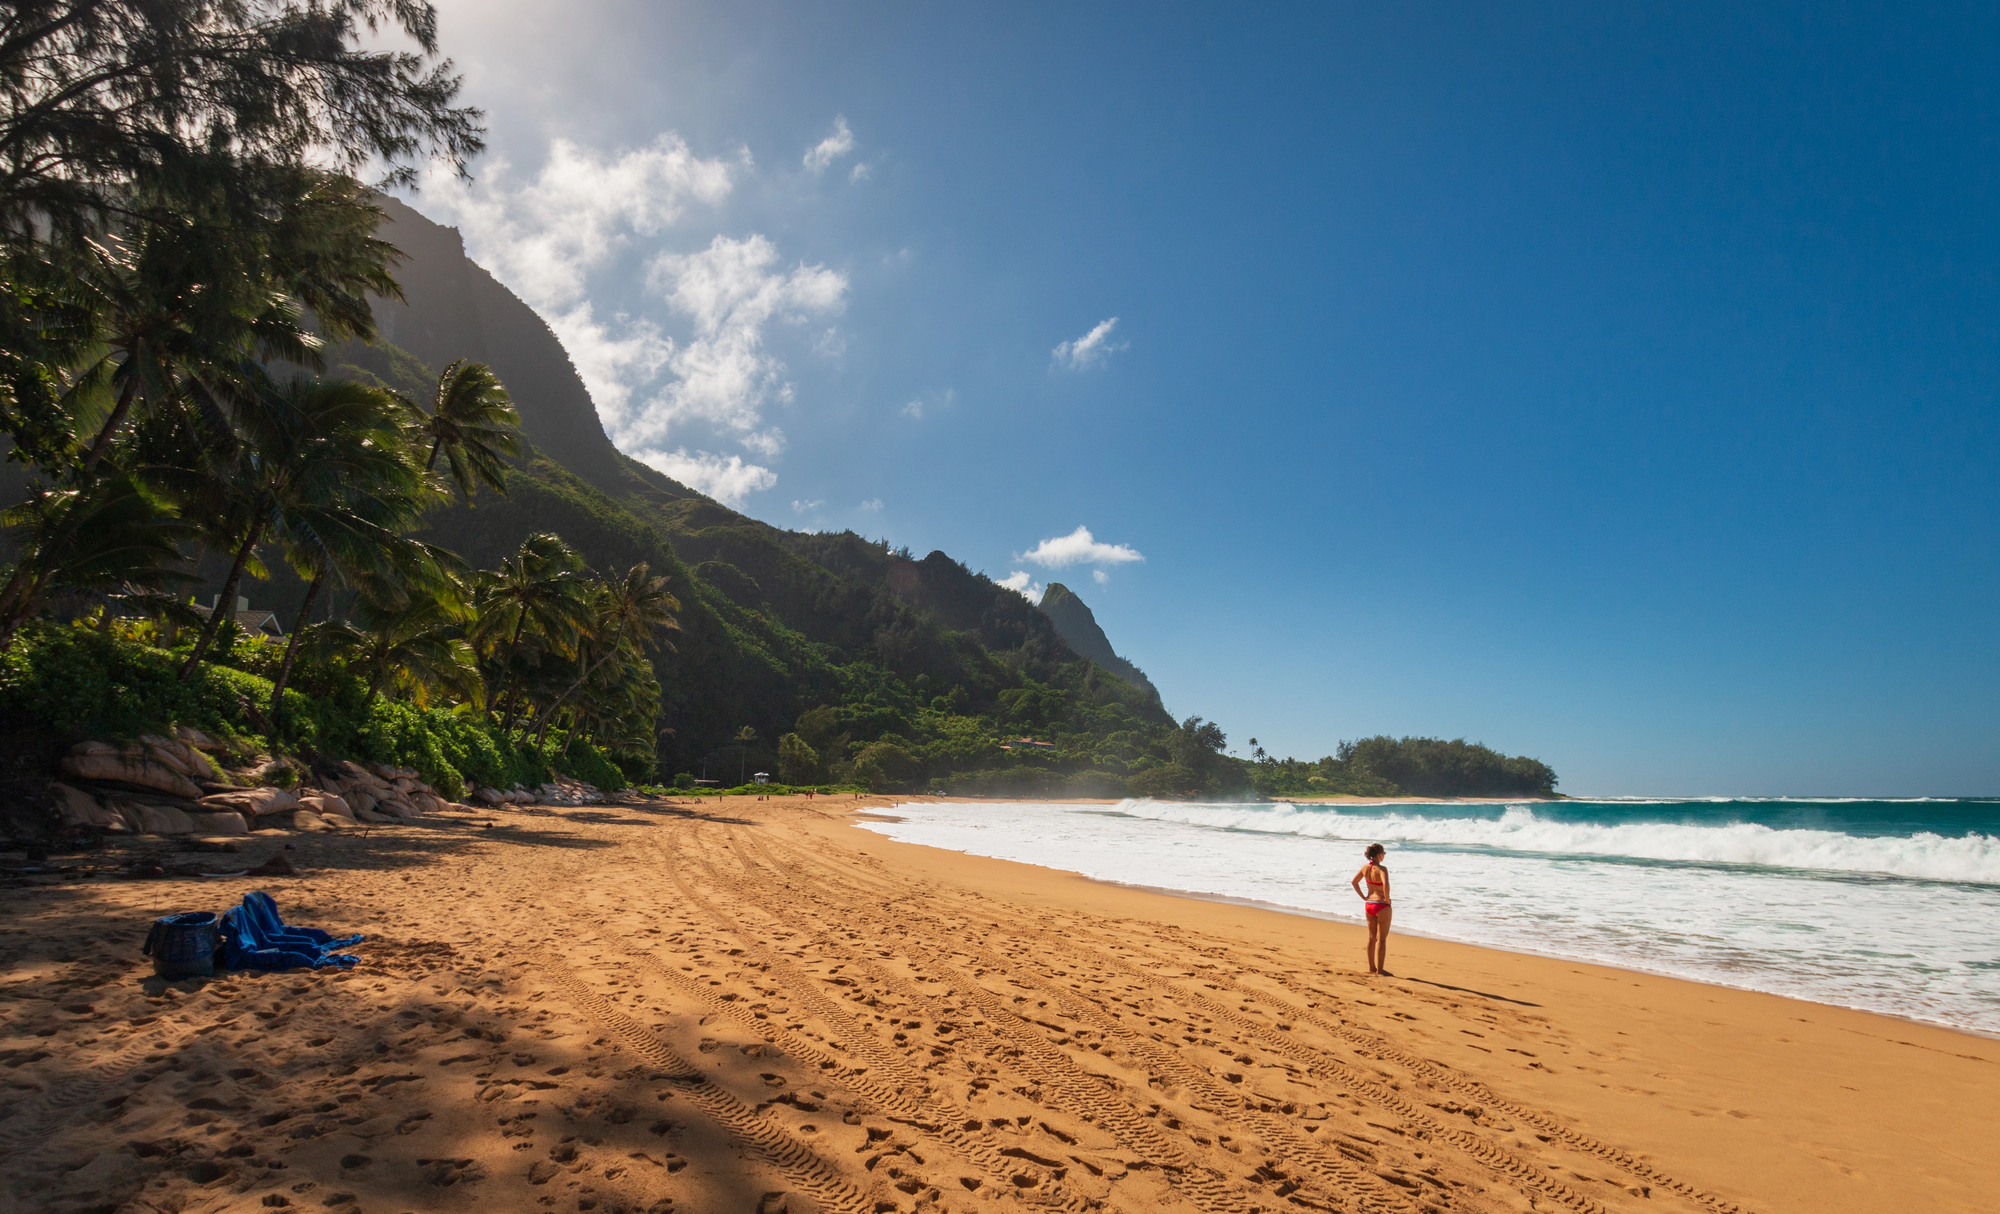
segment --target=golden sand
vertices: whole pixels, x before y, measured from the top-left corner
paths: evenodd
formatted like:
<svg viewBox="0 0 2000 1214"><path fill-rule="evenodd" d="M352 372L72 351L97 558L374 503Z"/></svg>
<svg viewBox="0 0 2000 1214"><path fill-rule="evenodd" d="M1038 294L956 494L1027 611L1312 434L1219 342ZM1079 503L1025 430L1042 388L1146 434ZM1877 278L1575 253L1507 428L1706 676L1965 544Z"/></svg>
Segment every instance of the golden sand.
<svg viewBox="0 0 2000 1214"><path fill-rule="evenodd" d="M737 800L444 815L359 836L294 836L297 878L72 882L1 890L5 1039L0 1045L0 1208L25 1211L589 1211L1189 1210L1202 1211L1990 1211L2000 1205L2000 1044L1865 1014L1584 965L1399 936L1386 979L1357 974L1361 930L1346 924L1110 887L1048 870L896 844L854 828L849 813L888 801ZM369 934L358 968L162 982L137 953L152 915L225 906L261 886L292 922ZM244 841L253 862L280 840Z"/></svg>

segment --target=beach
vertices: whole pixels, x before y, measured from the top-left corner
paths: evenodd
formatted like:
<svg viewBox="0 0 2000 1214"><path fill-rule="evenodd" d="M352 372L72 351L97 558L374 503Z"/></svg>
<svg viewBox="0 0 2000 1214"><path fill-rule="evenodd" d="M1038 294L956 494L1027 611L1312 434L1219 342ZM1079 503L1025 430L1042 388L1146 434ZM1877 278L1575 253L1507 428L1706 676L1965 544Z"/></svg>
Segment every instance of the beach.
<svg viewBox="0 0 2000 1214"><path fill-rule="evenodd" d="M175 866L224 872L295 842L291 878L25 879L6 888L0 978L6 997L0 1142L11 1164L0 1198L6 1209L209 1212L295 1207L372 1214L422 1210L705 1211L1073 1210L1989 1210L2000 1175L2000 1044L1989 1038L1797 999L1441 940L1397 937L1387 978L1358 973L1361 930L1345 922L1109 884L1044 867L897 842L866 830L904 799L732 799L440 814L368 834L242 838L238 856L170 852ZM261 887L291 922L368 935L354 968L160 981L138 949L155 914L224 907Z"/></svg>

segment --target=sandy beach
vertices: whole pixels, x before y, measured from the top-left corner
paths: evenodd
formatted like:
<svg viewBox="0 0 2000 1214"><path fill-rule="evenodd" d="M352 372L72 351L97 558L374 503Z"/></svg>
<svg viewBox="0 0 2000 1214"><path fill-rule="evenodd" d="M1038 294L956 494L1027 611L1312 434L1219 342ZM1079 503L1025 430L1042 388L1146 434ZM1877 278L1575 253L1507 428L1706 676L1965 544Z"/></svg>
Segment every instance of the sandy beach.
<svg viewBox="0 0 2000 1214"><path fill-rule="evenodd" d="M293 842L297 877L33 878L4 888L1 1208L24 1211L503 1211L874 1212L1022 1208L1236 1211L1702 1211L1991 1210L2000 1180L2000 1042L1793 1000L1431 940L1397 938L1388 979L1357 973L1361 929L1343 923L1104 885L1060 872L893 843L854 828L854 813L884 811L891 800L740 799L438 815L360 835L255 836L226 856L157 848L172 869L239 869ZM357 968L160 981L138 950L153 915L228 906L261 887L292 922L366 934Z"/></svg>

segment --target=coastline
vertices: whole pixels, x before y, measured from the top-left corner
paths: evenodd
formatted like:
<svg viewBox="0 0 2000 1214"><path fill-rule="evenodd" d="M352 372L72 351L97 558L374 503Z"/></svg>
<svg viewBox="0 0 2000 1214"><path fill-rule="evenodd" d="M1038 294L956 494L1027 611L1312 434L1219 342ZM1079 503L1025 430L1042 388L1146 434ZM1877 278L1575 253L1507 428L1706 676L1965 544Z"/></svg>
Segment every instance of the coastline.
<svg viewBox="0 0 2000 1214"><path fill-rule="evenodd" d="M1334 920L1099 883L1071 873L895 842L855 825L910 798L743 798L432 814L412 824L298 839L296 878L45 881L0 890L15 931L0 936L0 989L9 997L0 1137L15 1165L1 1192L23 1208L237 1210L274 1206L461 1211L531 1208L696 1212L1016 1211L1024 1198L1103 1210L1719 1211L1984 1210L2000 1173L2000 1045L1981 1037L1753 992L1397 934L1386 979L1356 973L1362 928ZM289 922L369 934L355 969L156 980L136 947L152 914L228 904L267 888ZM250 837L241 857L193 857L235 867L284 841Z"/></svg>
<svg viewBox="0 0 2000 1214"><path fill-rule="evenodd" d="M1591 962L1398 932L1392 937L1389 989L1421 994L1425 987L1529 1005L1570 1036L1575 1069L1561 1074L1532 1064L1498 1065L1461 1045L1441 1059L1471 1075L1536 1095L1580 1124L1614 1134L1629 1148L1733 1189L1746 1209L1814 1211L1875 1209L1886 1203L1933 1210L1986 1210L2000 1169L1988 1146L2000 1138L2000 1041L1963 1030L1780 995ZM929 877L1083 913L1164 923L1233 940L1282 943L1358 984L1362 925L1312 911L1169 889L1142 889L1062 870L897 842L865 831L878 853Z"/></svg>

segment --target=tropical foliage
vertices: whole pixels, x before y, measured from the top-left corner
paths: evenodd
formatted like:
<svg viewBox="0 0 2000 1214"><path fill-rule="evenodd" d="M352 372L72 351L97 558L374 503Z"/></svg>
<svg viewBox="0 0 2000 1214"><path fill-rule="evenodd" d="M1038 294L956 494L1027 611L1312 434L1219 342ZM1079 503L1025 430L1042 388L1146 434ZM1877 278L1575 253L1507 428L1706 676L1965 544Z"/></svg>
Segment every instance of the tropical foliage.
<svg viewBox="0 0 2000 1214"><path fill-rule="evenodd" d="M514 400L492 368L445 350L428 366L377 333L376 303L401 299L402 255L381 238L384 201L354 175L365 165L406 183L428 158L462 170L482 134L435 42L435 13L422 0L101 0L87 5L40 1L0 9L0 434L30 491L0 508L0 730L18 738L126 734L184 722L269 749L354 755L416 765L439 788L534 779L554 767L599 782L652 778L728 783L767 771L789 784L1087 796L1553 788L1546 767L1455 743L1370 738L1316 764L1230 756L1218 725L1170 717L1149 685L1079 657L1036 606L939 552L924 557L852 534L791 534L741 516L621 456L583 478L525 442ZM244 633L233 607L250 584L282 610L282 639Z"/></svg>

